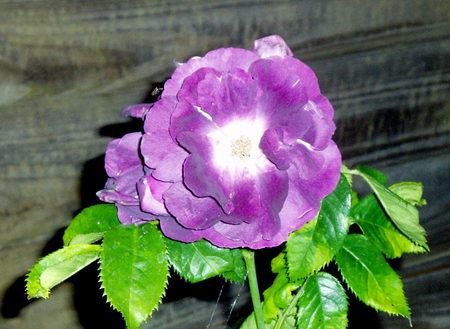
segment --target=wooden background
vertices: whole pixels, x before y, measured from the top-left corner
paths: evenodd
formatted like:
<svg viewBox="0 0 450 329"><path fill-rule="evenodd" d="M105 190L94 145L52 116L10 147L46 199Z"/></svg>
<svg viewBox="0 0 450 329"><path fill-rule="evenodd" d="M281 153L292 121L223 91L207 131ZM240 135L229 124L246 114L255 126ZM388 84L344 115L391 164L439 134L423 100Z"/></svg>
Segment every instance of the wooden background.
<svg viewBox="0 0 450 329"><path fill-rule="evenodd" d="M92 0L0 0L0 329L123 328L120 317L106 307L97 288L95 267L89 268L55 290L49 300L25 301L22 277L39 257L59 247L62 229L79 208L96 203L95 191L101 188L105 180L102 155L109 140L139 126L119 116L121 109L128 104L151 100L150 93L155 83L164 81L173 69L172 60L180 61L218 47L231 46L251 48L254 39L271 34L280 34L293 49L294 53L316 71L323 91L335 106L338 129L335 138L342 150L347 164L367 164L386 172L391 183L406 180L423 181L428 205L420 210L430 243L431 254L405 257L395 264L404 279L413 315L414 329L447 329L450 322L450 301L449 146L450 114L448 93L450 61L450 1L427 0L329 1L186 0L122 1ZM165 303L146 328L205 328L209 322L222 282L214 280L191 288L179 281L173 284ZM396 317L380 316L357 303L351 306L352 317L364 314L360 328L409 328L408 321ZM240 286L226 286L209 328L224 328L225 312L235 298ZM246 292L244 288L236 308L245 313Z"/></svg>

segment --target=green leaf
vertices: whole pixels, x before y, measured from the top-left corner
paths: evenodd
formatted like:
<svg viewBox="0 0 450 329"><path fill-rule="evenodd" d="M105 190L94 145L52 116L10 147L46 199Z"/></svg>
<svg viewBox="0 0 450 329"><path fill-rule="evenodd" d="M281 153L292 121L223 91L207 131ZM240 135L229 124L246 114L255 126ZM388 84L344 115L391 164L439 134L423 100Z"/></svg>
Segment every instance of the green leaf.
<svg viewBox="0 0 450 329"><path fill-rule="evenodd" d="M417 205L421 206L426 205L426 200L422 199L423 191L423 184L416 182L402 182L393 185L389 187L390 190L399 196L403 199L413 204L413 205Z"/></svg>
<svg viewBox="0 0 450 329"><path fill-rule="evenodd" d="M273 273L277 273L286 272L286 274L288 269L287 264L286 253L284 249L280 254L273 258L271 262L271 270Z"/></svg>
<svg viewBox="0 0 450 329"><path fill-rule="evenodd" d="M100 278L102 282L102 287L110 304L124 316L128 328L134 329L139 327L159 304L165 291L169 273L169 269L164 239L157 227L151 223L137 225L119 225L106 232L102 245Z"/></svg>
<svg viewBox="0 0 450 329"><path fill-rule="evenodd" d="M91 245L81 244L62 248L42 258L30 271L27 276L27 280L26 287L28 298L35 298L40 297L47 298L49 295L51 287L52 288L99 258L101 247L97 245Z"/></svg>
<svg viewBox="0 0 450 329"><path fill-rule="evenodd" d="M403 290L403 284L399 277L386 261L378 249L374 246L361 234L348 235L341 250L336 256L335 260L347 285L355 294L358 298L368 305L376 309L392 314L402 315L410 319L410 314L406 299Z"/></svg>
<svg viewBox="0 0 450 329"><path fill-rule="evenodd" d="M366 237L380 250L389 258L394 258L399 257L404 253L421 253L426 251L426 249L414 243L397 230L396 228L386 216L381 206L374 195L370 195L358 203L351 211L351 216L356 222L363 232Z"/></svg>
<svg viewBox="0 0 450 329"><path fill-rule="evenodd" d="M349 213L351 205L351 197L350 188L345 178L342 176L338 185L334 192L324 199L318 216L299 230L291 234L287 242L286 248L289 271L290 278L295 281L308 276L317 271L330 262L342 245L348 230L348 221L347 217Z"/></svg>
<svg viewBox="0 0 450 329"><path fill-rule="evenodd" d="M359 201L359 196L357 192L353 190L351 190L351 207L354 207L360 200Z"/></svg>
<svg viewBox="0 0 450 329"><path fill-rule="evenodd" d="M107 231L120 224L117 217L117 210L115 206L111 204L99 204L101 205L96 205L86 208L72 220L70 224L64 233L63 240L65 246L83 243L88 244L100 240Z"/></svg>
<svg viewBox="0 0 450 329"><path fill-rule="evenodd" d="M379 184L383 185L383 186L387 184L387 179L385 175L381 172L377 170L366 166L360 165L356 167L357 171L362 172L366 175L370 176L372 179L376 180Z"/></svg>
<svg viewBox="0 0 450 329"><path fill-rule="evenodd" d="M232 254L233 268L231 271L227 271L220 274L220 275L228 281L239 283L243 283L246 281L247 277L247 268L244 259L242 255L242 250L240 249L232 249Z"/></svg>
<svg viewBox="0 0 450 329"><path fill-rule="evenodd" d="M409 202L406 201L396 194L382 185L367 172L365 167L358 167L360 174L372 188L386 212L393 222L394 222L398 229L414 242L422 246L428 250L428 247L426 241L424 228L419 223L419 215L415 206Z"/></svg>
<svg viewBox="0 0 450 329"><path fill-rule="evenodd" d="M242 250L238 249L219 248L205 240L201 240L191 243L185 243L169 239L165 239L168 250L168 254L170 263L178 274L186 280L193 283L205 280L213 276L222 275L226 278L235 281L241 282L245 281L246 273L245 265L243 262Z"/></svg>
<svg viewBox="0 0 450 329"><path fill-rule="evenodd" d="M348 306L347 297L345 291L336 278L329 274L324 272L320 272L308 279L302 289L300 298L297 303L298 309L297 324L297 328L306 329L343 329L347 327L347 316Z"/></svg>
<svg viewBox="0 0 450 329"><path fill-rule="evenodd" d="M349 185L351 188L353 181L353 176L352 172L346 165L342 164L341 172L344 177L346 178Z"/></svg>
<svg viewBox="0 0 450 329"><path fill-rule="evenodd" d="M247 270L243 258L235 257L234 260L235 261L234 265L233 270L221 273L220 275L228 281L239 283L244 283L246 279L247 275Z"/></svg>

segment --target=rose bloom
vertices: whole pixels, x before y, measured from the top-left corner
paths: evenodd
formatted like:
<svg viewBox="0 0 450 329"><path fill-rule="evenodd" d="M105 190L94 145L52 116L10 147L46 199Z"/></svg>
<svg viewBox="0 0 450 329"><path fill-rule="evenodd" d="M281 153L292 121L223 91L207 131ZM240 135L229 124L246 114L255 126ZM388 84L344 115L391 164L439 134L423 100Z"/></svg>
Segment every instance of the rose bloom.
<svg viewBox="0 0 450 329"><path fill-rule="evenodd" d="M185 242L192 242L203 238L218 246L227 248L246 247L254 249L277 246L287 240L289 233L297 230L317 215L323 198L333 191L340 177L341 155L331 138L335 130L332 105L320 92L316 76L308 66L292 56L292 52L280 36L270 36L256 41L253 51L236 48L222 48L209 52L203 57L194 57L183 64L179 64L170 79L165 83L163 93L156 103L131 106L125 109L124 114L144 119L144 133L132 133L110 143L106 151L105 167L109 177L105 189L97 193L101 200L117 204L119 220L124 224L140 223L159 219L162 231L169 238Z"/></svg>

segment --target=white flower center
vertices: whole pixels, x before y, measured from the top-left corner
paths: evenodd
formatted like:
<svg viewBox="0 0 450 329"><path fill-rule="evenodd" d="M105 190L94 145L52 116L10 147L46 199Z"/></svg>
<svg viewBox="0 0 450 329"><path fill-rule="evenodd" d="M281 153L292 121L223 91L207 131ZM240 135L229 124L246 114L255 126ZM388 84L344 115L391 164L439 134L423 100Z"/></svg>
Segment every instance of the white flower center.
<svg viewBox="0 0 450 329"><path fill-rule="evenodd" d="M236 120L226 125L215 130L207 135L210 139L213 147L213 163L220 171L227 171L232 175L245 171L253 175L257 174L259 171L269 164L269 163L259 147L260 140L265 130L265 125L263 121L259 119L253 120L244 120Z"/></svg>

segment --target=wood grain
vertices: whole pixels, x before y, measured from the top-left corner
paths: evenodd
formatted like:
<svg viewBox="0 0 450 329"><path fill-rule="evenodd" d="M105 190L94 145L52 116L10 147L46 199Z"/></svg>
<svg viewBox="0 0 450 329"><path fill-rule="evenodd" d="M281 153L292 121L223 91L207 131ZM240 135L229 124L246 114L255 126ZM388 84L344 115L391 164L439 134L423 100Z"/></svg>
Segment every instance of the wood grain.
<svg viewBox="0 0 450 329"><path fill-rule="evenodd" d="M1 265L0 288L1 311L0 328L81 328L123 328L120 317L104 308L101 296L96 290L95 267L57 289L50 300L29 302L23 298L22 277L39 256L59 247L60 232L77 210L95 202L95 191L101 187L105 179L101 158L107 142L137 125L119 116L123 106L148 100L153 84L165 80L173 69L173 60L182 61L218 47L232 46L251 48L253 39L270 34L280 34L292 47L296 56L312 67L318 75L322 90L330 99L336 109L337 131L335 137L348 164L368 164L386 172L391 183L403 180L422 180L429 205L421 210L431 247L430 255L408 256L398 264L412 308L414 329L444 329L450 321L450 289L448 285L450 234L448 193L449 189L450 110L448 88L450 77L450 1L426 0L369 1L329 0L280 1L228 0L137 1L1 0L0 5L0 258ZM205 328L217 296L187 296L167 300L147 328ZM408 327L406 320L381 315L379 326L391 329ZM210 328L225 326L223 310L218 310ZM182 325L174 315L177 311L187 315ZM213 290L218 295L220 285Z"/></svg>

